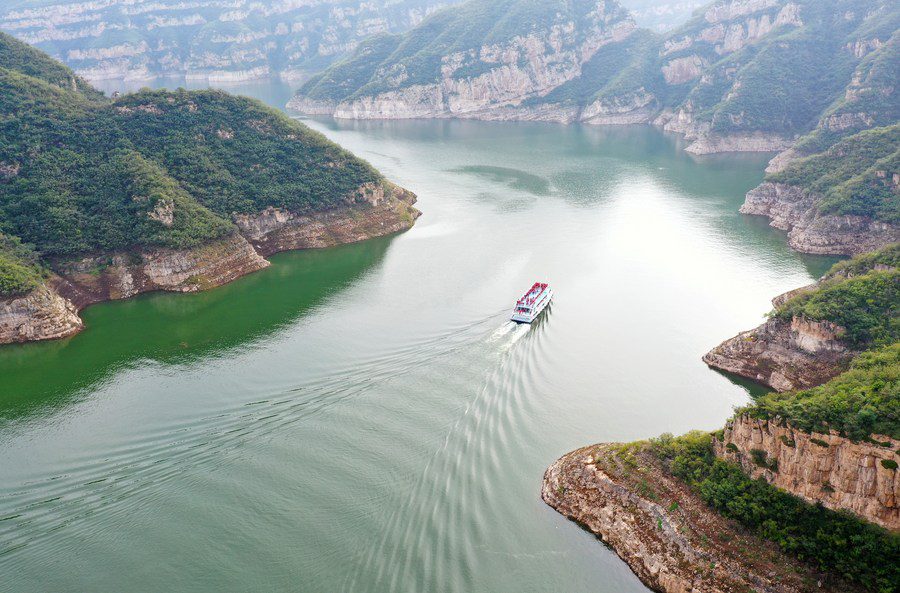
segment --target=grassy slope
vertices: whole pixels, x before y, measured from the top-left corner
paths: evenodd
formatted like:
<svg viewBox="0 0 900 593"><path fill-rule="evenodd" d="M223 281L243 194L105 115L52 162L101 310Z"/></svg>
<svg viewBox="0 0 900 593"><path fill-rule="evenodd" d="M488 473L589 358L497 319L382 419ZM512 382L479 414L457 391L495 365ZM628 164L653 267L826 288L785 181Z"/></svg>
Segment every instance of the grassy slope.
<svg viewBox="0 0 900 593"><path fill-rule="evenodd" d="M781 417L802 431L827 433L829 429L837 430L855 440L862 440L873 434L886 435L900 440L900 343L896 342L888 346L862 354L854 360L849 370L824 385L804 391L767 394L739 411L758 418Z"/></svg>
<svg viewBox="0 0 900 593"><path fill-rule="evenodd" d="M299 90L299 94L313 99L336 101L377 94L391 89L436 82L441 78L442 58L458 52L467 52L488 45L506 43L516 37L549 30L553 24L574 21L576 25L576 36L583 36L596 2L591 0L471 0L464 4L436 12L412 30L400 36L384 36L371 39L357 50L354 55L310 80ZM477 60L453 74L458 78L474 77L497 65ZM613 2L607 2L606 10L614 22L627 17L627 12Z"/></svg>
<svg viewBox="0 0 900 593"><path fill-rule="evenodd" d="M823 194L825 198L820 207L826 213L866 216L896 224L900 223L900 188L892 185L892 174L900 172L900 123L891 126L863 131L839 141L825 152L797 161L781 172L768 176L770 181L792 184ZM886 173L884 178L878 177L880 171Z"/></svg>
<svg viewBox="0 0 900 593"><path fill-rule="evenodd" d="M34 246L42 258L154 246L183 248L199 245L234 231L232 213L259 211L270 205L304 212L321 210L340 205L348 194L362 184L382 180L376 170L307 127L258 102L216 91L145 91L110 101L78 80L68 69L5 34L0 39L0 163L0 232ZM0 295L14 294L28 287L30 263L6 249L2 254ZM171 226L156 219L172 212Z"/></svg>
<svg viewBox="0 0 900 593"><path fill-rule="evenodd" d="M0 234L0 295L17 295L26 293L37 287L43 279L43 274L36 253L20 243L18 239Z"/></svg>

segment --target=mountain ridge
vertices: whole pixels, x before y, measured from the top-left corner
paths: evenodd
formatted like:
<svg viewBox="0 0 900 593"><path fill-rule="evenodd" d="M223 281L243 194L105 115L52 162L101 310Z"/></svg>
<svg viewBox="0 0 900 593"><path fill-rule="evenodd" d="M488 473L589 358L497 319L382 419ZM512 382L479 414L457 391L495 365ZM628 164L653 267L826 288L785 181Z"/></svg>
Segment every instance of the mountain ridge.
<svg viewBox="0 0 900 593"><path fill-rule="evenodd" d="M362 240L410 228L418 215L414 195L390 183L375 168L294 119L253 99L232 96L222 91L144 91L108 99L50 57L0 32L0 202L0 343L62 337L83 328L76 311L96 301L125 298L151 290L192 292L217 286L269 265L263 256L283 250L319 247Z"/></svg>

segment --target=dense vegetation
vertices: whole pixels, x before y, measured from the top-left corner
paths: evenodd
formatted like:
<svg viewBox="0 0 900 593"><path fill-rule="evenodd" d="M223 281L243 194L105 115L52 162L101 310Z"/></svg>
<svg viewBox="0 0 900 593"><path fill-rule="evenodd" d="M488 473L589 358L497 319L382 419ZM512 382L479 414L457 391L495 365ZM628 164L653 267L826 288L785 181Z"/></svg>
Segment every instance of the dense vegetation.
<svg viewBox="0 0 900 593"><path fill-rule="evenodd" d="M0 183L0 232L33 246L42 258L66 257L87 252L125 250L153 246L183 248L199 245L233 232L232 213L255 212L272 205L306 213L339 205L360 185L382 179L372 167L296 121L256 101L216 91L143 91L110 101L81 83L67 69L10 37L0 34ZM1 294L12 294L30 287L28 260L3 254Z"/></svg>
<svg viewBox="0 0 900 593"><path fill-rule="evenodd" d="M763 131L789 136L806 132L814 128L823 112L843 95L859 61L845 46L854 39L870 39L874 23L900 23L900 10L885 0L802 0L791 3L798 8L801 25L785 24L731 53L722 50L723 41L708 43L694 42L690 47L669 53L664 60L697 55L707 62L702 76L680 89L676 86L669 90L667 102L674 106L688 106L698 118L711 124L713 131L721 133ZM764 18L773 23L788 2L776 2L764 9L726 21L724 26L746 31L748 27ZM684 37L701 38L710 30L710 24L701 13L681 29L672 33L668 39L675 41ZM892 31L873 31L885 41Z"/></svg>
<svg viewBox="0 0 900 593"><path fill-rule="evenodd" d="M900 313L897 308L900 301L900 269L874 270L848 277L837 275L824 280L815 290L801 293L785 303L774 312L777 318L790 319L795 316L817 321L830 321L843 327L847 332L841 337L855 348L860 349L876 345L888 344L900 340Z"/></svg>
<svg viewBox="0 0 900 593"><path fill-rule="evenodd" d="M889 0L780 0L728 15L720 9L712 22L703 8L683 26L663 37L642 29L623 39L601 46L583 66L581 75L557 87L545 97L529 97L527 105L548 104L566 107L585 107L598 100L614 105L628 103L637 93L653 95L652 108L690 111L691 117L718 134L766 132L792 138L815 130L800 143L802 154L818 153L845 136L866 128L894 124L900 116L900 105L893 90L900 50L900 8ZM451 55L467 54L467 63L450 75L455 79L474 77L501 65L480 59L479 49L500 43L510 44L517 36L550 31L552 22L572 22L579 37L594 25L585 9L591 2L537 2L533 0L472 1L437 13L406 34L375 39L360 47L356 54L307 82L298 93L312 99L340 102L438 80ZM700 63L700 74L666 83L662 71L680 59ZM610 23L625 18L618 3L606 2L605 9L613 15ZM822 123L828 117L837 118L834 126ZM764 34L747 40L757 29Z"/></svg>
<svg viewBox="0 0 900 593"><path fill-rule="evenodd" d="M3 68L24 74L56 86L62 88L70 89L91 98L100 99L104 96L65 66L44 53L26 44L17 42L5 33L0 32L0 64Z"/></svg>
<svg viewBox="0 0 900 593"><path fill-rule="evenodd" d="M836 512L806 502L772 486L763 480L750 479L737 465L716 458L712 448L712 437L707 433L696 432L676 438L666 434L650 442L650 450L659 458L670 473L684 481L712 508L779 545L781 549L822 570L860 584L869 590L887 593L895 591L900 579L900 536L843 512Z"/></svg>
<svg viewBox="0 0 900 593"><path fill-rule="evenodd" d="M17 295L26 293L37 287L42 279L42 271L35 253L17 239L0 234L0 295Z"/></svg>
<svg viewBox="0 0 900 593"><path fill-rule="evenodd" d="M737 411L759 418L771 418L777 416L786 420L793 426L804 431L826 433L831 429L836 430L854 440L864 440L873 434L886 435L900 440L900 341L889 346L863 353L853 361L849 370L823 385L803 391L782 393L771 393L759 398L752 404Z"/></svg>
<svg viewBox="0 0 900 593"><path fill-rule="evenodd" d="M507 44L517 37L524 37L534 33L547 35L554 26L570 22L575 23L575 43L580 42L591 28L608 27L628 18L627 11L613 1L605 2L604 15L598 15L596 0L471 0L461 5L436 12L410 31L400 36L384 36L365 43L349 58L310 80L299 90L300 94L313 99L337 101L373 95L396 88L439 81L444 58L462 52L468 54L467 63L453 73L454 78L462 79L480 75L498 66L497 62L483 60L479 54L480 47L496 44Z"/></svg>
<svg viewBox="0 0 900 593"><path fill-rule="evenodd" d="M825 276L826 279L832 278L840 276L846 277L864 274L874 269L883 269L891 267L896 268L900 268L900 243L896 243L877 251L859 255L847 260L840 261L830 269Z"/></svg>
<svg viewBox="0 0 900 593"><path fill-rule="evenodd" d="M900 186L894 184L893 175L900 174L900 123L889 126L863 131L843 139L824 152L793 163L783 171L769 176L770 181L796 185L821 194L825 197L820 206L823 212L867 216L896 224L900 223Z"/></svg>

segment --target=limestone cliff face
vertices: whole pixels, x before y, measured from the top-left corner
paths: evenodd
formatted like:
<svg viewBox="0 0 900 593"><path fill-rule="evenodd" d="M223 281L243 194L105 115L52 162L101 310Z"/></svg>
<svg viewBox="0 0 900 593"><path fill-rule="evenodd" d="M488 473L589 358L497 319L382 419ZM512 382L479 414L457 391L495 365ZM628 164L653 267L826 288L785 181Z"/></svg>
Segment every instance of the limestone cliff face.
<svg viewBox="0 0 900 593"><path fill-rule="evenodd" d="M415 201L414 194L396 186L370 184L360 188L355 195L348 198L353 204L345 208L303 215L276 208L269 208L255 215L239 215L234 218L242 235L248 239L259 253L266 256L282 251L325 247L364 240L369 238L391 234L409 228L421 213L412 206Z"/></svg>
<svg viewBox="0 0 900 593"><path fill-rule="evenodd" d="M67 337L76 333L84 326L77 314L76 308L73 304L59 295L49 286L43 285L28 294L4 299L0 299L0 344L34 341Z"/></svg>
<svg viewBox="0 0 900 593"><path fill-rule="evenodd" d="M882 461L897 462L900 442L885 436L873 435L873 439L881 444L865 442L855 443L836 434L804 433L781 421L756 419L741 415L726 427L724 441L715 443L716 455L740 463L745 472L755 478L762 477L772 484L813 503L818 503L835 510L847 510L865 519L895 531L900 529L900 473L891 462L883 465ZM776 461L778 466L760 467L753 459L750 450L764 451L767 461Z"/></svg>
<svg viewBox="0 0 900 593"><path fill-rule="evenodd" d="M585 107L579 115L578 119L582 122L591 124L606 125L635 124L651 122L658 111L658 101L654 95L641 88L636 92L611 99L597 100Z"/></svg>
<svg viewBox="0 0 900 593"><path fill-rule="evenodd" d="M667 475L650 456L638 453L632 461L640 467L639 473L631 470L616 458L618 445L605 444L576 450L559 459L545 471L542 486L542 499L561 514L577 522L599 537L623 559L642 582L653 590L668 593L732 593L738 591L754 591L760 593L783 593L807 591L848 591L849 589L816 586L816 577L805 567L781 554L774 546L750 535L713 511L683 484Z"/></svg>
<svg viewBox="0 0 900 593"><path fill-rule="evenodd" d="M801 252L820 254L855 255L876 250L900 240L900 229L894 225L864 217L849 215L831 215L820 213L818 206L822 197L798 187L779 183L764 183L748 193L740 211L745 214L760 215L770 217L772 226L788 231L788 240L791 247Z"/></svg>
<svg viewBox="0 0 900 593"><path fill-rule="evenodd" d="M389 88L374 94L342 101L333 108L332 113L336 118L355 119L400 119L453 117L487 119L522 119L516 112L527 99L543 97L555 88L580 76L582 67L604 45L624 40L637 28L630 18L611 22L614 16L605 13L606 5L600 1L591 13L592 24L580 31L574 22L559 22L540 30L491 44L442 56L439 77L433 82L406 84L411 75L402 63L392 66L382 77ZM303 112L320 113L329 106L329 102L311 101L303 97L294 97L287 107Z"/></svg>
<svg viewBox="0 0 900 593"><path fill-rule="evenodd" d="M264 257L282 251L325 247L360 241L409 229L421 213L413 207L417 197L410 192L387 182L364 184L345 199L345 205L336 209L308 214L300 214L272 207L253 215L235 215L237 231L223 239L192 249L147 249L134 253L111 253L58 262L54 265L55 274L46 285L25 296L0 300L0 344L65 337L81 331L83 324L77 313L81 308L100 301L125 299L149 291L195 292L220 286L270 265Z"/></svg>
<svg viewBox="0 0 900 593"><path fill-rule="evenodd" d="M226 238L197 248L181 250L167 249L149 249L136 254L107 254L61 263L55 267L59 275L58 288L61 294L81 307L100 301L123 299L145 292L160 290L176 292L194 292L222 285L244 275L264 268L269 265L242 236L236 233Z"/></svg>
<svg viewBox="0 0 900 593"><path fill-rule="evenodd" d="M662 127L665 131L682 134L689 143L685 150L690 153L699 155L729 152L776 152L788 150L796 140L779 134L764 132L738 132L723 134L713 132L710 121L697 117L692 101L687 101L684 106L674 111L666 110L658 114L652 122L656 125Z"/></svg>
<svg viewBox="0 0 900 593"><path fill-rule="evenodd" d="M844 329L830 322L794 318L789 322L779 319L772 319L752 330L744 332L724 342L706 354L703 359L709 366L757 381L779 391L807 388L822 384L844 370L854 354L840 339Z"/></svg>

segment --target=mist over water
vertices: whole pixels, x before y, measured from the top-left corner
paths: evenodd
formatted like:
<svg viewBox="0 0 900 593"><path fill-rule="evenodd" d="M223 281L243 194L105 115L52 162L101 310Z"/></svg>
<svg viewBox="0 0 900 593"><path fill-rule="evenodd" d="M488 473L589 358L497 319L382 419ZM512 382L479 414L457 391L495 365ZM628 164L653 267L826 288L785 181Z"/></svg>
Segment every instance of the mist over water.
<svg viewBox="0 0 900 593"><path fill-rule="evenodd" d="M564 591L625 592L646 590L609 549L540 502L543 469L566 451L594 442L628 440L721 426L734 407L748 400L748 388L706 368L699 356L722 340L761 321L772 296L814 280L833 260L793 254L766 221L737 214L744 193L760 181L768 155L693 158L678 149L679 140L646 127L611 128L453 121L345 122L307 120L311 126L369 161L393 181L417 193L423 216L407 234L339 248L277 255L272 267L216 290L196 295L154 294L84 310L87 331L66 341L0 348L0 589L12 591ZM536 280L550 281L556 294L553 304L533 327L512 325L507 318L517 297ZM283 89L260 84L243 90L280 103Z"/></svg>

